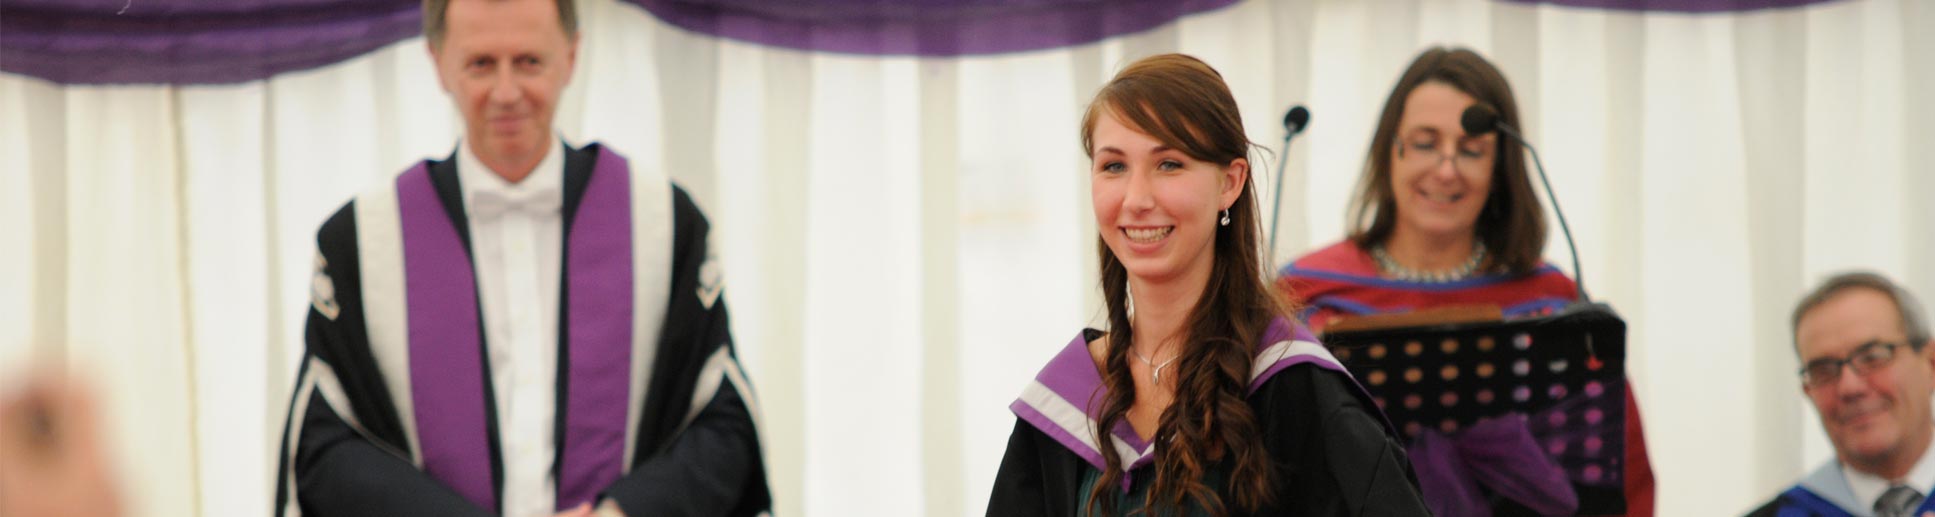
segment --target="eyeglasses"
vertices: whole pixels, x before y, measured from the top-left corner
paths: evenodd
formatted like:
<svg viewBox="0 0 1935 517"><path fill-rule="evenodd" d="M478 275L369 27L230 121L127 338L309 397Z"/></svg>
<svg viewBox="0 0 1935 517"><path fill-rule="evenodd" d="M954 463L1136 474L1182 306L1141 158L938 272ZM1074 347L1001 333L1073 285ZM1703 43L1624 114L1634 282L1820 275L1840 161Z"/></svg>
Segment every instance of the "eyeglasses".
<svg viewBox="0 0 1935 517"><path fill-rule="evenodd" d="M1847 365L1858 375L1866 375L1889 364L1895 356L1895 351L1902 345L1877 341L1867 343L1858 347L1844 359L1817 359L1806 364L1799 372L1804 386L1812 388L1833 384L1839 380L1843 370L1843 365Z"/></svg>
<svg viewBox="0 0 1935 517"><path fill-rule="evenodd" d="M1397 156L1401 165L1407 168L1425 168L1434 169L1440 166L1448 159L1452 161L1454 169L1469 174L1485 173L1489 164L1483 163L1492 156L1492 145L1487 143L1477 150L1470 146L1478 141L1458 142L1454 150L1448 154L1440 152L1436 141L1418 141L1406 142L1400 141L1397 148Z"/></svg>

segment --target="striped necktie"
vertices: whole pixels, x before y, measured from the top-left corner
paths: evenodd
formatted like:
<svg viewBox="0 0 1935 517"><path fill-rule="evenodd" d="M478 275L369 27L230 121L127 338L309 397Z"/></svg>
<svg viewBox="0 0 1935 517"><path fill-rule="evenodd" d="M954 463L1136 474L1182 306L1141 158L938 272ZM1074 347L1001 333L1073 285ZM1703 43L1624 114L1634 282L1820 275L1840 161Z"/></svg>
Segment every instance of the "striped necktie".
<svg viewBox="0 0 1935 517"><path fill-rule="evenodd" d="M1902 485L1893 485L1877 499L1873 507L1876 517L1914 517L1913 513L1924 500L1924 496L1912 488Z"/></svg>

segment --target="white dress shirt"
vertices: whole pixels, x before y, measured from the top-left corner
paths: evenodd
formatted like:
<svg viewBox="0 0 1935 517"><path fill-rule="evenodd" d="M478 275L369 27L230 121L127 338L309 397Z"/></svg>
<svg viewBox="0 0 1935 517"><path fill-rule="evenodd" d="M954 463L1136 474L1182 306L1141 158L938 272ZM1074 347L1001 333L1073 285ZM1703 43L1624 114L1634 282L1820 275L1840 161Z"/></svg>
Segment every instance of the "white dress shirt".
<svg viewBox="0 0 1935 517"><path fill-rule="evenodd" d="M1898 484L1905 485L1919 492L1925 497L1930 495L1924 492L1935 486L1935 453L1935 444L1931 444L1931 449L1926 450L1909 471L1905 479L1891 480L1857 470L1844 462L1842 468L1845 477L1856 500L1867 506L1857 510L1863 512L1869 511L1889 487Z"/></svg>
<svg viewBox="0 0 1935 517"><path fill-rule="evenodd" d="M561 205L564 171L564 144L552 145L536 168L519 183L510 183L483 164L466 142L461 142L457 156L457 170L467 216L497 415L503 473L502 515L510 517L547 516L555 514L556 481L551 474L555 456L554 427L558 357L559 299L561 284L562 228Z"/></svg>

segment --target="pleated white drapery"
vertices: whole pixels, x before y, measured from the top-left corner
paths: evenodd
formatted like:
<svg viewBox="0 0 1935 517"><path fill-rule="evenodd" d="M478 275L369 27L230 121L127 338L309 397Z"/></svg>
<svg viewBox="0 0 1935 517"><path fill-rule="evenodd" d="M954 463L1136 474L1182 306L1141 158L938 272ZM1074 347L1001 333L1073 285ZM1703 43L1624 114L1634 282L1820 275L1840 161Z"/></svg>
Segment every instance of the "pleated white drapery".
<svg viewBox="0 0 1935 517"><path fill-rule="evenodd" d="M1280 259L1338 240L1377 111L1402 67L1427 43L1465 44L1492 58L1508 74L1577 236L1590 288L1632 323L1629 368L1643 408L1663 515L1740 514L1832 454L1798 388L1786 319L1796 296L1830 270L1872 267L1935 299L1935 169L1935 100L1935 4L1914 0L1860 0L1728 15L1641 14L1481 1L1252 1L1097 45L997 56L942 59L815 54L725 41L670 28L630 5L584 0L585 42L557 126L574 145L599 139L683 182L710 215L727 272L735 335L761 399L779 515L980 515L1013 418L1005 408L1043 361L1099 315L1092 221L1076 127L1087 98L1123 63L1151 52L1182 51L1205 58L1230 80L1254 140L1275 145L1284 108L1299 102L1313 110L1312 126L1290 151ZM114 446L138 516L260 515L269 505L275 443L299 349L316 225L353 193L421 158L448 154L461 126L436 82L419 39L335 66L232 87L69 87L0 75L0 288L0 376L15 376L32 357L83 371L106 394ZM1547 257L1569 264L1556 232ZM1259 191L1273 187L1259 156Z"/></svg>

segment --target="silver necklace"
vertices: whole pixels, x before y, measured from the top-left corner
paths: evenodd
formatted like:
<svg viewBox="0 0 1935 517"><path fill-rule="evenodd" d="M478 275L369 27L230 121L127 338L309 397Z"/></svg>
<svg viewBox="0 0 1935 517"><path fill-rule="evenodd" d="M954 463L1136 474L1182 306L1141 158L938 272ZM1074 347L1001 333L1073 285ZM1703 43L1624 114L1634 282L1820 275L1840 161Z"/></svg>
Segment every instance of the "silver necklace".
<svg viewBox="0 0 1935 517"><path fill-rule="evenodd" d="M1135 350L1131 347L1131 353L1136 358L1152 369L1152 383L1160 383L1160 373L1163 369L1176 361L1181 355L1174 356L1158 365L1153 363L1152 361Z"/></svg>
<svg viewBox="0 0 1935 517"><path fill-rule="evenodd" d="M1370 252L1380 271L1387 277L1401 280L1430 283L1444 283L1462 280L1472 277L1487 255L1487 251L1482 242L1474 241L1472 251L1468 258L1458 266L1450 269L1431 272L1420 272L1404 266L1396 261L1388 252L1382 244L1374 245Z"/></svg>

